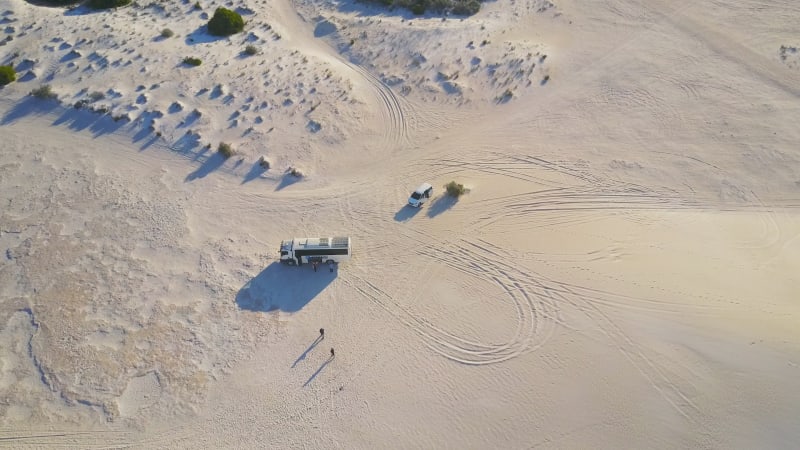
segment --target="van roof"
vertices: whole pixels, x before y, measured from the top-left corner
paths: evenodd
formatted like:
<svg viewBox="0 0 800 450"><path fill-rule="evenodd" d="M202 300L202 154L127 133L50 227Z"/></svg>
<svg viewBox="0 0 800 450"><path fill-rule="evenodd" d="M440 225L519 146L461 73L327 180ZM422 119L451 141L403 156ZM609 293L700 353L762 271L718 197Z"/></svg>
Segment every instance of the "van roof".
<svg viewBox="0 0 800 450"><path fill-rule="evenodd" d="M428 183L422 183L415 191L415 192L422 193L430 188L432 188L432 185Z"/></svg>

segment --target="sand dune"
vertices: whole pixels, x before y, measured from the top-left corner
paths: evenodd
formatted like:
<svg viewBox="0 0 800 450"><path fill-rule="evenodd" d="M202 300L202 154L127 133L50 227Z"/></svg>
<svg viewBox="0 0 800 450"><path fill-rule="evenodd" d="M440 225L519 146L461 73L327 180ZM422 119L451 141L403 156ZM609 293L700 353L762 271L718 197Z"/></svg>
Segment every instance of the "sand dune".
<svg viewBox="0 0 800 450"><path fill-rule="evenodd" d="M799 11L789 0L764 6L747 0L714 5L610 0L588 6L577 2L533 0L486 3L473 18L422 16L351 1L227 3L247 20L244 32L227 38L211 37L204 27L216 3L140 3L107 12L43 7L17 0L0 0L0 64L14 66L19 78L0 90L0 446L103 448L796 448L800 440L796 419L800 413L800 154L800 106ZM276 261L281 238L351 235L355 256L332 271L283 266ZM405 206L410 191L424 180L435 186L435 197L420 210ZM468 189L458 200L445 195L443 185L454 179ZM44 101L28 94L46 84L57 98ZM227 158L217 151L222 142L233 152Z"/></svg>

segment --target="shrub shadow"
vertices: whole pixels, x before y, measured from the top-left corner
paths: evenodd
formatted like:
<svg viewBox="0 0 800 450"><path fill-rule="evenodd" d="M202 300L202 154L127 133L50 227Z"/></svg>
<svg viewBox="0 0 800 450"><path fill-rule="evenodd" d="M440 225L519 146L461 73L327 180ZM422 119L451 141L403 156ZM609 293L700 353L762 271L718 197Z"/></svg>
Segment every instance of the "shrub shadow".
<svg viewBox="0 0 800 450"><path fill-rule="evenodd" d="M216 152L211 155L202 163L200 167L191 173L186 177L185 182L189 182L198 178L202 178L223 166L227 159L222 155Z"/></svg>
<svg viewBox="0 0 800 450"><path fill-rule="evenodd" d="M5 125L10 124L28 115L44 115L50 113L60 107L62 105L56 100L45 100L32 97L26 97L15 105L5 114L0 122L0 124Z"/></svg>
<svg viewBox="0 0 800 450"><path fill-rule="evenodd" d="M259 161L256 161L251 167L247 174L245 176L241 184L247 183L259 177L267 171L261 164Z"/></svg>
<svg viewBox="0 0 800 450"><path fill-rule="evenodd" d="M310 265L305 265L298 267L289 267L275 261L243 286L236 295L236 303L239 308L252 311L268 312L272 311L297 312L328 287L337 276L338 271L319 270L315 273Z"/></svg>
<svg viewBox="0 0 800 450"><path fill-rule="evenodd" d="M278 184L274 190L279 191L302 180L302 177L298 177L287 172L283 176Z"/></svg>
<svg viewBox="0 0 800 450"><path fill-rule="evenodd" d="M447 195L443 195L434 199L430 204L427 210L427 217L433 218L443 213L453 207L458 201L458 199Z"/></svg>
<svg viewBox="0 0 800 450"><path fill-rule="evenodd" d="M394 220L398 222L406 222L414 217L420 212L421 208L417 208L406 204L397 211L394 216Z"/></svg>
<svg viewBox="0 0 800 450"><path fill-rule="evenodd" d="M96 137L104 134L113 133L117 131L125 125L128 121L119 120L115 121L109 114L88 110L68 108L53 122L53 125L62 125L66 124L71 130L79 131L83 131L87 129Z"/></svg>
<svg viewBox="0 0 800 450"><path fill-rule="evenodd" d="M215 36L211 35L208 31L207 25L203 25L185 37L185 43L188 45L194 45L198 44L215 42L221 40L227 39L227 37L221 36Z"/></svg>

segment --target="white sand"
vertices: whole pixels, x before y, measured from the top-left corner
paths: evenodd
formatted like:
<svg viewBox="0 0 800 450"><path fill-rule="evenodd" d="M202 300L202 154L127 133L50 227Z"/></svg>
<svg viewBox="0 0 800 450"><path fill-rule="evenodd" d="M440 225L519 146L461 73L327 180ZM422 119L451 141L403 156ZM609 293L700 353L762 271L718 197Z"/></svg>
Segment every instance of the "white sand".
<svg viewBox="0 0 800 450"><path fill-rule="evenodd" d="M489 3L471 19L419 17L349 2L235 2L248 22L244 33L225 39L210 38L203 27L216 4L150 4L101 13L37 7L19 0L0 0L3 44L0 63L15 65L21 80L0 89L0 446L103 448L797 448L800 444L800 95L799 11L795 2L634 2L512 1ZM356 256L333 273L277 265L280 239L308 235L351 235ZM436 186L436 197L420 211L403 206L410 190L425 180ZM442 186L454 179L470 189L457 203L444 196ZM43 84L51 85L58 102L34 100L27 93ZM227 161L214 154L219 142L229 143L237 153ZM199 68L180 64L186 55L203 59ZM257 166L262 154L271 162L269 171ZM242 54L248 43L259 49L253 57ZM305 175L298 179L284 173L292 166ZM319 327L327 329L324 341L315 343Z"/></svg>

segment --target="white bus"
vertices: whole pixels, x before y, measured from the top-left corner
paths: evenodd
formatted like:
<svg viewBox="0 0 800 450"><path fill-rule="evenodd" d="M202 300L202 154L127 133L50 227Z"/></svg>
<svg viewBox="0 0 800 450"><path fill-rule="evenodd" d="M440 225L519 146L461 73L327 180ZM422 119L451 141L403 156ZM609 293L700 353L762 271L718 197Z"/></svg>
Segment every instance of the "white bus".
<svg viewBox="0 0 800 450"><path fill-rule="evenodd" d="M318 238L295 238L291 240L285 240L281 242L280 251L280 262L289 265L301 265L305 263L323 263L332 264L342 262L348 260L351 256L351 241L350 237L320 237Z"/></svg>

